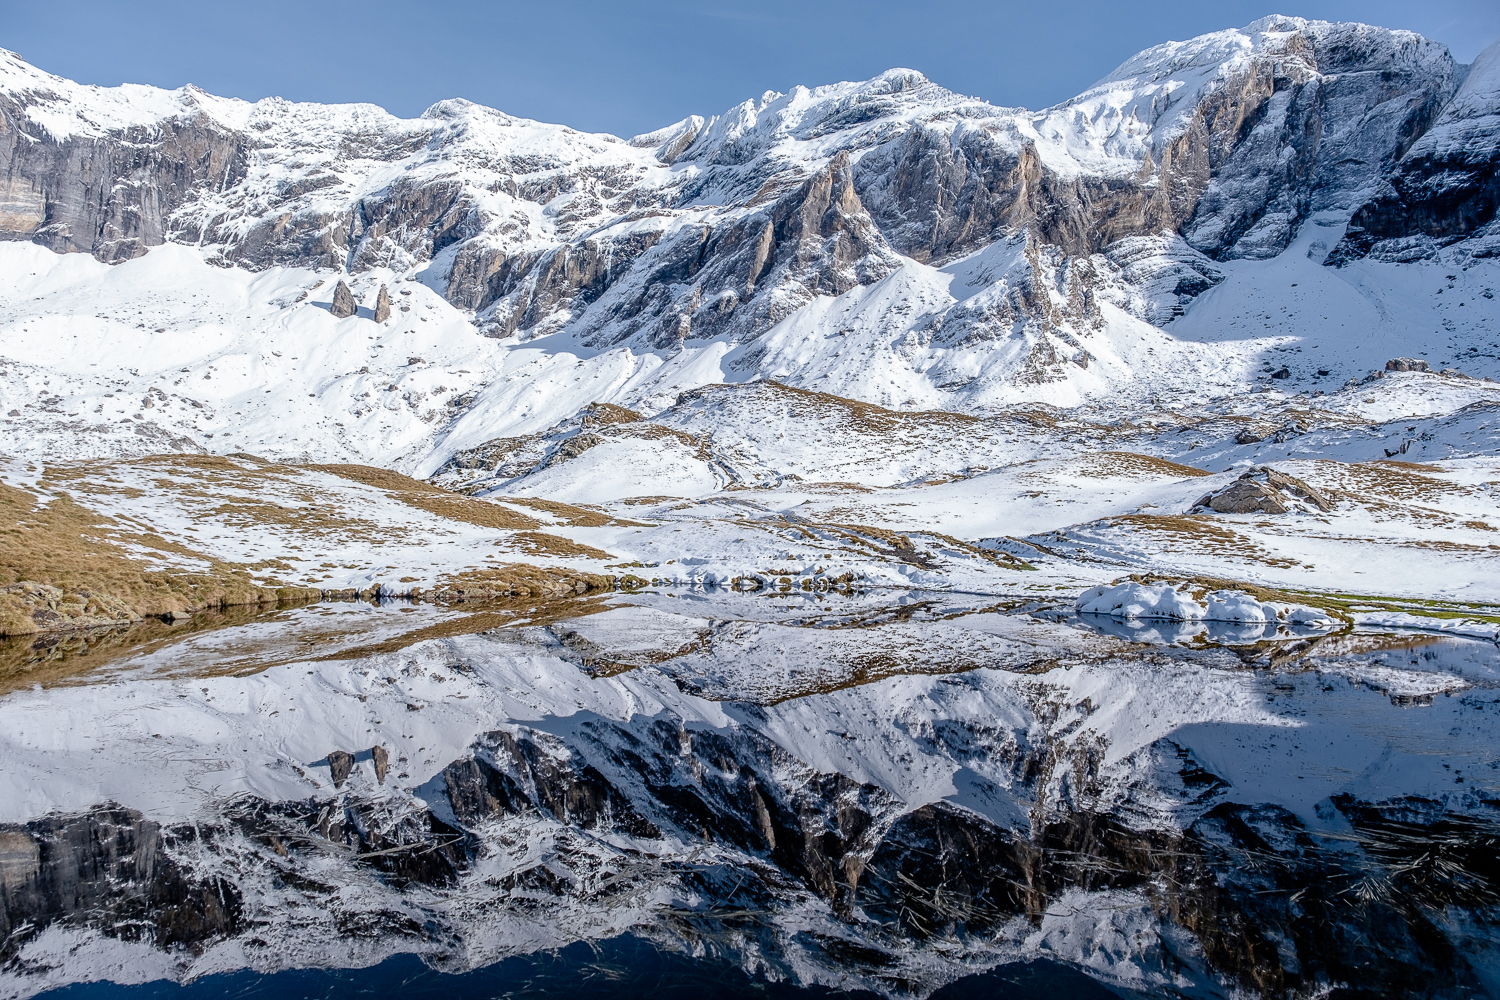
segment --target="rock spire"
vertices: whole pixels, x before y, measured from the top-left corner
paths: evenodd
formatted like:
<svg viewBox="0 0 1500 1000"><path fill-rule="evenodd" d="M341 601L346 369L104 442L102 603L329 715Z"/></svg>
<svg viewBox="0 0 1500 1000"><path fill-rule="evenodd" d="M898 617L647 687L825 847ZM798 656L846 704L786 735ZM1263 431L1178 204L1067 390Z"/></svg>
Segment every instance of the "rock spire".
<svg viewBox="0 0 1500 1000"><path fill-rule="evenodd" d="M356 315L357 309L352 293L344 281L340 279L334 293L330 311L335 318L346 318Z"/></svg>

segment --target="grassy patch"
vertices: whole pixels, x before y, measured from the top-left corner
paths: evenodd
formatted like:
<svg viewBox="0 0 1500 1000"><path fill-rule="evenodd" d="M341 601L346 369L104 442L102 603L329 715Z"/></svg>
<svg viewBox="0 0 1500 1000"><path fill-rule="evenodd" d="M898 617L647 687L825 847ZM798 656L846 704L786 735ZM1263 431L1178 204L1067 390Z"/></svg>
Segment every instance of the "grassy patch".
<svg viewBox="0 0 1500 1000"><path fill-rule="evenodd" d="M595 560L610 560L616 557L600 549L557 535L534 531L516 532L504 541L505 548L533 557L576 558Z"/></svg>
<svg viewBox="0 0 1500 1000"><path fill-rule="evenodd" d="M440 601L456 601L491 600L508 597L564 597L598 591L613 591L615 577L558 568L554 569L521 564L506 564L493 567L471 567L443 577L431 593L423 596Z"/></svg>
<svg viewBox="0 0 1500 1000"><path fill-rule="evenodd" d="M1174 478L1198 478L1213 475L1208 471L1159 458L1130 452L1106 451L1091 454L1082 459L1075 471L1077 475L1087 478L1102 479L1145 478L1167 477Z"/></svg>
<svg viewBox="0 0 1500 1000"><path fill-rule="evenodd" d="M526 507L550 515L565 525L581 527L619 526L624 527L645 527L652 526L636 521L616 519L601 511L557 501L528 497L505 497L500 499L506 504ZM637 499L625 502L638 503L643 501Z"/></svg>
<svg viewBox="0 0 1500 1000"><path fill-rule="evenodd" d="M198 610L320 596L319 591L257 584L246 567L224 563L151 534L136 531L79 505L64 493L45 501L29 492L0 484L0 635L18 635L58 629L108 625L168 614L188 614Z"/></svg>
<svg viewBox="0 0 1500 1000"><path fill-rule="evenodd" d="M386 469L352 464L311 465L313 469L378 488L407 505L441 517L499 530L525 530L540 527L539 521L509 507L445 490Z"/></svg>

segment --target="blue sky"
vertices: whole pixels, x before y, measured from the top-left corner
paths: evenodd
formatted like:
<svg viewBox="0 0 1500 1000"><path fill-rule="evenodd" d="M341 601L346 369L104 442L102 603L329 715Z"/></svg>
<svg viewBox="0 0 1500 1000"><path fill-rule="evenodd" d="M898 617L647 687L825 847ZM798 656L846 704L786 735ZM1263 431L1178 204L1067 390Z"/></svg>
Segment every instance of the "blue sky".
<svg viewBox="0 0 1500 1000"><path fill-rule="evenodd" d="M1143 47L1249 22L1272 11L1333 20L1356 20L1415 30L1449 45L1466 62L1500 35L1500 3L1495 0L1328 0L1276 7L1233 0L1215 3L1085 0L981 2L974 0L745 0L739 3L599 0L409 2L325 0L193 0L0 0L0 47L10 48L45 70L88 83L140 82L171 88L190 82L214 93L251 99L272 96L319 102L368 101L409 117L442 98L463 97L519 115L624 135L647 131L695 113L709 115L767 91L870 77L893 65L914 68L951 89L1001 104L1040 108L1071 97Z"/></svg>

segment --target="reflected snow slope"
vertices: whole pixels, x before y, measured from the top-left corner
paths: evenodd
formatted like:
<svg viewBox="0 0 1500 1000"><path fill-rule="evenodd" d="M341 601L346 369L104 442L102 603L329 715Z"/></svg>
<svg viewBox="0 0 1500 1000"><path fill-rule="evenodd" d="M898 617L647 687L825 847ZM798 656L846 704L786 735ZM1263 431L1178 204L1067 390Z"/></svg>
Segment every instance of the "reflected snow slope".
<svg viewBox="0 0 1500 1000"><path fill-rule="evenodd" d="M478 610L491 627L363 654L331 646L245 675L183 676L168 669L204 639L119 662L93 682L11 693L1 703L6 995L26 996L74 981L188 979L240 969L369 968L406 953L449 973L630 932L665 956L696 955L774 982L895 994L928 991L994 966L1062 962L1117 990L1227 994L1243 988L1307 989L1353 976L1382 990L1434 996L1493 984L1496 825L1500 651L1489 641L1356 630L1285 636L1086 629L1055 613L917 593L904 598L662 591L509 618Z"/></svg>

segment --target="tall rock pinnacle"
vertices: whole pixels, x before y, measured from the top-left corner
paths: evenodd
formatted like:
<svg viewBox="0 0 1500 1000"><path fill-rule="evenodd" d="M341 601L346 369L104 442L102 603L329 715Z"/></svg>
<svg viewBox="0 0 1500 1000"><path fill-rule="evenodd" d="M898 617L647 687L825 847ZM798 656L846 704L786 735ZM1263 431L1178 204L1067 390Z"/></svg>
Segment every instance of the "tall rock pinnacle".
<svg viewBox="0 0 1500 1000"><path fill-rule="evenodd" d="M345 282L340 280L335 290L330 311L335 318L346 318L356 315L357 309L353 296Z"/></svg>

